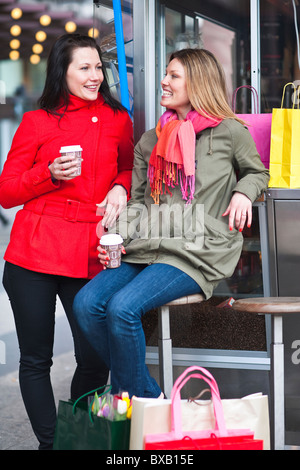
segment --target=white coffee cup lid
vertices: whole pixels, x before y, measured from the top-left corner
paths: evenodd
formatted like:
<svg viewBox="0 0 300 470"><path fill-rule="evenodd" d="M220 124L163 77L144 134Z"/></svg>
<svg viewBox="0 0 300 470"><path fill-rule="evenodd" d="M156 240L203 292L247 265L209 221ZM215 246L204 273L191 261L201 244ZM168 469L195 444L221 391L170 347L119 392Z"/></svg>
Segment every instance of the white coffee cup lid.
<svg viewBox="0 0 300 470"><path fill-rule="evenodd" d="M65 146L61 147L60 152L61 153L73 152L78 151L82 151L82 149L80 145L73 145L69 146Z"/></svg>
<svg viewBox="0 0 300 470"><path fill-rule="evenodd" d="M123 238L118 234L106 234L101 236L100 243L102 245L115 245L122 244L123 240Z"/></svg>

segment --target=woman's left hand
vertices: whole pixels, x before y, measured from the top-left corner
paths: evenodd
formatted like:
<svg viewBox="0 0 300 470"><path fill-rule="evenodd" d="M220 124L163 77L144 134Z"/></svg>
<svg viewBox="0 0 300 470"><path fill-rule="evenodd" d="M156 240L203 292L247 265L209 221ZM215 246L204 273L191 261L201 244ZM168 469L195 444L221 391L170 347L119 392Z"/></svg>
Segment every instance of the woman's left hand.
<svg viewBox="0 0 300 470"><path fill-rule="evenodd" d="M126 207L127 203L127 193L124 187L120 185L115 185L107 194L104 200L100 203L96 204L98 208L102 208L105 210L103 218L101 222L103 227L108 228L114 225L115 222L124 208Z"/></svg>
<svg viewBox="0 0 300 470"><path fill-rule="evenodd" d="M245 195L239 192L235 192L232 197L230 203L227 208L223 215L224 216L229 215L229 229L232 230L234 225L241 233L245 225L246 220L247 218L247 227L250 227L252 222L252 203L249 198Z"/></svg>

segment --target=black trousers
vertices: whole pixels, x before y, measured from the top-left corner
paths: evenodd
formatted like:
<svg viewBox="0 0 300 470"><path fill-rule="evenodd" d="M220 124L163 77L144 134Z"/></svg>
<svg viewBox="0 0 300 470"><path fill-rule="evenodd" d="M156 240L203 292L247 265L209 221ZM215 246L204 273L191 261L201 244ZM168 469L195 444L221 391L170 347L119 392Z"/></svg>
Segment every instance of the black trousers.
<svg viewBox="0 0 300 470"><path fill-rule="evenodd" d="M72 308L74 296L88 282L84 279L77 279L34 272L6 262L4 267L3 284L9 297L14 315L20 350L20 362L19 375L20 387L25 407L35 434L40 444L39 449L52 449L56 420L56 409L50 377L50 369L52 364L56 302L57 296L59 296L67 316L72 331L77 367L71 385L70 398L75 399L86 393L107 383L108 373L107 367L98 357L79 330L74 320ZM64 399L70 397L58 397Z"/></svg>

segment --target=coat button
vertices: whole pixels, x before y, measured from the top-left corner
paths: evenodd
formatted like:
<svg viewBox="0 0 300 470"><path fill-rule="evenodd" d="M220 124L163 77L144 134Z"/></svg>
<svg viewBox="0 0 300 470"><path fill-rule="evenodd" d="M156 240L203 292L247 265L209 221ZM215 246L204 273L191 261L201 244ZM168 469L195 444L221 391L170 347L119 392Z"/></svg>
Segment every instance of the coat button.
<svg viewBox="0 0 300 470"><path fill-rule="evenodd" d="M94 116L93 118L92 116L92 122L94 123L98 122L98 117Z"/></svg>

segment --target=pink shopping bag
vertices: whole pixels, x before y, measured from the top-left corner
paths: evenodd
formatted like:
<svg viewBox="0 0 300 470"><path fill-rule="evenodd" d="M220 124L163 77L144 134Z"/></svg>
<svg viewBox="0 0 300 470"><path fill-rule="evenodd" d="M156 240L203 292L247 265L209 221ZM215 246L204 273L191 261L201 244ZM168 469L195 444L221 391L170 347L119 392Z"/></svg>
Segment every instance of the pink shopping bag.
<svg viewBox="0 0 300 470"><path fill-rule="evenodd" d="M261 158L262 163L269 169L270 157L271 128L272 118L272 113L263 113L259 114L257 113L258 107L258 96L257 92L255 88L247 85L238 87L233 93L232 106L233 110L235 113L236 101L236 97L237 93L241 88L245 88L250 89L255 98L254 103L255 103L254 114L237 114L237 116L245 122L250 133L256 145L257 150Z"/></svg>

